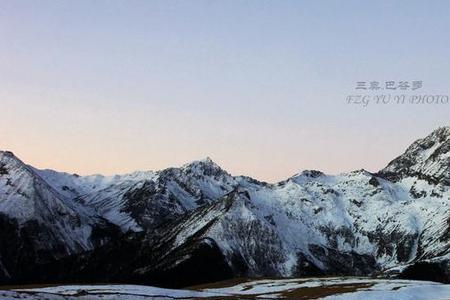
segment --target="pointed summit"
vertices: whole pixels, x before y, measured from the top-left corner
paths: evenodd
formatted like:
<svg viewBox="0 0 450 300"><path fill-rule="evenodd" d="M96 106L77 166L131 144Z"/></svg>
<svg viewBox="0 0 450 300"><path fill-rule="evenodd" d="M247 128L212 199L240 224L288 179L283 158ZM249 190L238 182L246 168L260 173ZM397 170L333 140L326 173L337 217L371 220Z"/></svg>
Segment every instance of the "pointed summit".
<svg viewBox="0 0 450 300"><path fill-rule="evenodd" d="M5 175L10 173L14 170L22 169L25 171L29 172L28 167L18 158L10 151L1 151L0 149L0 175Z"/></svg>
<svg viewBox="0 0 450 300"><path fill-rule="evenodd" d="M189 178L193 178L200 179L205 182L210 182L206 185L216 186L217 184L222 185L229 186L233 186L237 184L233 176L223 169L217 164L209 157L199 160L193 161L190 163L186 164L180 168L182 176L184 176L188 179ZM216 192L212 193L208 192L204 192L207 194L217 194Z"/></svg>
<svg viewBox="0 0 450 300"><path fill-rule="evenodd" d="M6 162L11 160L11 159L15 160L20 161L14 154L14 153L10 151L6 151L0 150L0 162L6 163Z"/></svg>
<svg viewBox="0 0 450 300"><path fill-rule="evenodd" d="M212 159L208 156L200 160L200 162L208 163L209 164L214 163Z"/></svg>
<svg viewBox="0 0 450 300"><path fill-rule="evenodd" d="M208 156L202 159L193 161L184 165L183 165L182 169L189 170L196 171L194 170L201 171L203 174L205 170L215 171L217 172L218 171L226 173L221 167L217 164Z"/></svg>
<svg viewBox="0 0 450 300"><path fill-rule="evenodd" d="M14 153L12 151L4 150L0 150L0 155L3 155L14 156Z"/></svg>

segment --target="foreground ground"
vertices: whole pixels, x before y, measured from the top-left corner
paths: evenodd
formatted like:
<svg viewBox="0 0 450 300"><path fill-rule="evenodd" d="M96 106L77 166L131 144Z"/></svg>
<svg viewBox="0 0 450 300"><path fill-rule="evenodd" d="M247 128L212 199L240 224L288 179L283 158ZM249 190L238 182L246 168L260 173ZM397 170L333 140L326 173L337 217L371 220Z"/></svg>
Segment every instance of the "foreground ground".
<svg viewBox="0 0 450 300"><path fill-rule="evenodd" d="M325 299L330 300L343 299L347 300L360 299L369 300L373 299L380 300L450 300L450 285L429 282L401 280L385 280L361 278L337 278L282 279L276 280L269 279L248 281L244 280L237 280L194 287L182 290L160 288L148 286L126 285L67 285L63 286L7 288L0 290L0 299L49 300L75 300L100 299L104 300L121 299L135 300L140 299L273 299Z"/></svg>

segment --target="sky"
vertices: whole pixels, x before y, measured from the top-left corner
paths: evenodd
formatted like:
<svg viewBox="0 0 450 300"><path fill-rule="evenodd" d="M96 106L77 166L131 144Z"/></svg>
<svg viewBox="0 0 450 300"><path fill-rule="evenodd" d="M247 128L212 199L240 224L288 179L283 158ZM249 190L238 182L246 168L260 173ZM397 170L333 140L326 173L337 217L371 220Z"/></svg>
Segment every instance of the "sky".
<svg viewBox="0 0 450 300"><path fill-rule="evenodd" d="M450 124L450 104L372 104L365 106L347 101L348 95L374 92L356 90L356 82L422 81L422 88L407 93L421 95L450 95L450 1L281 1L249 0L235 1L42 1L0 0L0 149L12 151L25 162L39 168L48 168L80 174L112 174L143 170L155 170L176 166L208 156L233 175L247 175L270 182L282 180L306 169L314 169L333 174L364 168L370 171L378 171L416 139L425 136L438 127Z"/></svg>

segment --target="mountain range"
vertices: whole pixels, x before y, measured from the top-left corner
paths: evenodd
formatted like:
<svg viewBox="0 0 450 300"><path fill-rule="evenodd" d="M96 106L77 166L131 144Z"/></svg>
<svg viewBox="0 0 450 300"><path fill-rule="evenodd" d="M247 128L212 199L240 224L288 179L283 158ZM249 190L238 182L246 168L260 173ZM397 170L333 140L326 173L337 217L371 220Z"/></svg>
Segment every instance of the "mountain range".
<svg viewBox="0 0 450 300"><path fill-rule="evenodd" d="M26 164L9 151L0 151L0 284L66 282L116 282L147 284L169 287L181 287L237 277L293 277L342 275L392 277L430 280L450 283L450 127L442 127L414 143L383 169L375 173L361 170L335 175L327 175L319 171L307 170L278 183L270 184L243 176L232 176L208 158L189 163L181 167L111 176L82 176L49 170L40 170Z"/></svg>

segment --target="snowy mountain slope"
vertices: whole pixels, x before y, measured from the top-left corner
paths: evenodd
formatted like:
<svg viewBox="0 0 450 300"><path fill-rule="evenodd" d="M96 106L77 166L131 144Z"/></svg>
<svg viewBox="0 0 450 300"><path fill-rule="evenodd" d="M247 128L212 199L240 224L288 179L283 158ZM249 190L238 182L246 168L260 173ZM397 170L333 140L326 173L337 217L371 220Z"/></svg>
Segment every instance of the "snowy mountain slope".
<svg viewBox="0 0 450 300"><path fill-rule="evenodd" d="M95 211L68 200L57 192L32 169L19 160L10 152L0 152L0 252L0 264L7 278L13 274L18 265L25 266L30 263L38 263L92 249L108 241L118 233L116 227L97 215Z"/></svg>
<svg viewBox="0 0 450 300"><path fill-rule="evenodd" d="M65 277L69 283L90 275L112 282L125 282L150 283L162 286L187 286L201 282L221 280L235 276L259 277L264 276L280 277L322 275L364 275L381 274L390 267L407 266L424 260L423 250L445 252L447 243L421 241L420 236L438 237L433 233L427 235L422 229L420 220L436 215L436 210L444 216L449 213L437 202L432 215L427 208L424 215L422 206L428 207L425 201L417 205L415 199L404 202L408 192L365 171L358 171L346 175L330 176L321 175L321 183L317 183L318 177L311 177L311 172L306 172L278 185L266 185L262 187L254 182L240 181L240 187L219 200L188 213L181 218L159 228L143 238L128 239L122 243L110 245L76 261L67 261L64 266L84 266L71 277ZM122 254L132 252L133 261L119 259ZM348 192L346 196L336 196L344 191ZM64 278L58 277L56 281L61 282ZM51 274L45 281L55 277ZM432 278L443 281L440 277Z"/></svg>
<svg viewBox="0 0 450 300"><path fill-rule="evenodd" d="M326 273L340 271L334 270L336 262L327 262L329 250L348 255L352 266L350 272L358 274L412 262L428 253L432 256L448 253L448 239L442 240L439 234L449 216L449 202L438 198L428 198L424 201L412 200L406 196L409 190L363 172L313 178L303 175L293 178L275 187L259 189L243 184L248 195L233 215L228 218L221 218L222 223L215 228L210 227L206 235L215 240L225 253L245 253L251 249L248 245L264 253L275 253L278 260L274 265L275 275L282 276L296 275L297 269L302 263L312 264ZM245 259L249 264L250 275L267 275L267 270L261 269L262 263L252 262L258 255L251 253ZM278 244L276 252L269 246L270 242ZM238 234L242 232L249 235L242 238ZM260 238L261 231L268 240ZM254 226L256 234L249 233ZM275 260L265 257L264 262ZM359 266L360 259L365 261ZM192 224L200 224L198 220Z"/></svg>
<svg viewBox="0 0 450 300"><path fill-rule="evenodd" d="M439 184L450 185L450 126L448 127L442 127L436 130L424 139L420 139L415 142L407 149L405 153L389 163L387 167L380 171L380 175L395 181L410 177L414 177L426 180L434 184L441 183Z"/></svg>
<svg viewBox="0 0 450 300"><path fill-rule="evenodd" d="M21 225L31 221L36 221L44 225L51 224L55 230L54 234L58 236L64 243L65 247L69 253L82 249L87 250L93 246L89 238L94 225L108 225L108 223L98 216L95 211L87 207L83 206L64 197L55 190L32 169L18 159L10 152L0 152L0 164L2 171L0 179L0 213L16 220Z"/></svg>
<svg viewBox="0 0 450 300"><path fill-rule="evenodd" d="M274 184L263 183L247 177L233 177L209 159L193 162L177 168L112 176L79 176L47 170L38 170L25 165L9 153L3 152L0 167L0 211L6 216L4 223L15 241L24 241L20 233L15 231L22 223L35 220L52 228L50 232L69 250L60 252L54 257L75 254L44 266L36 266L41 280L82 281L86 279L104 281L150 283L169 286L180 286L239 276L272 276L276 277L337 274L342 275L397 274L415 279L420 274L428 274L423 279L450 281L450 127L444 127L413 143L404 154L392 161L386 168L375 174L362 170L336 175L326 175L318 171L304 171L284 181ZM90 243L92 227L107 221L119 226L125 236L110 235L108 243L101 245ZM39 277L28 276L31 282ZM0 281L3 274L0 263ZM81 250L89 251L78 255ZM62 273L66 268L72 271Z"/></svg>
<svg viewBox="0 0 450 300"><path fill-rule="evenodd" d="M311 172L303 173L277 185L261 187L253 183L241 182L239 189L218 202L194 212L164 233L163 243L167 248L163 251L169 257L179 257L177 250L193 243L215 243L236 275L253 277L262 276L285 277L289 276L342 274L349 275L373 274L395 266L411 264L425 258L449 253L448 241L435 234L449 217L448 203L439 198L427 198L425 203L408 196L408 190L363 171L335 176L310 176ZM192 260L191 256L185 254L186 260ZM147 273L156 272L143 269ZM173 268L169 264L166 269Z"/></svg>
<svg viewBox="0 0 450 300"><path fill-rule="evenodd" d="M414 266L421 262L437 261L441 269L433 273L444 273L432 279L448 281L450 248L450 194L449 187L444 184L447 177L444 172L433 173L434 179L439 173L439 184L415 172L411 176L403 175L401 180L391 181L384 177L361 170L336 176L328 176L316 171L306 171L283 182L273 185L262 184L248 178L236 178L239 182L238 190L210 207L192 213L188 220L181 222L171 229L175 233L165 235L171 238L172 243L165 252L170 253L193 241L213 243L218 246L235 275L246 276L293 276L319 274L345 274L349 275L374 274L396 267ZM419 166L411 165L407 168L422 170L423 161L429 161L434 156L433 164L439 171L449 166L447 156L442 153L449 141L448 128L441 128L423 140L437 139L436 150L430 152L428 148L422 147L426 153L414 150ZM226 205L231 196L232 202L224 214L222 205ZM405 155L412 156L408 150ZM406 160L400 157L396 161ZM187 261L192 258L187 254Z"/></svg>
<svg viewBox="0 0 450 300"><path fill-rule="evenodd" d="M90 176L80 176L48 170L38 170L23 163L10 152L1 152L0 167L0 212L5 224L2 228L7 236L13 239L13 244L5 239L0 244L0 254L5 253L2 261L14 261L10 267L1 272L1 278L11 277L7 270L17 268L23 273L23 268L92 249L109 240L117 238L119 233L113 224L118 225L123 232L149 230L164 222L172 220L191 210L215 200L232 190L237 181L209 159L193 162L180 168L172 168L157 172L137 172L123 175L109 176L96 175ZM19 261L19 256L28 257L21 252L33 253L32 257L25 259L28 263ZM21 251L13 251L14 242L18 242Z"/></svg>
<svg viewBox="0 0 450 300"><path fill-rule="evenodd" d="M135 172L130 174L110 176L108 177L99 175L87 176L79 176L47 170L36 170L52 187L67 197L86 206L91 207L106 219L115 224L120 226L124 231L128 230L139 231L143 228L150 228L214 200L231 191L236 184L236 180L208 158L200 161L195 161L180 168L171 168L156 172Z"/></svg>

